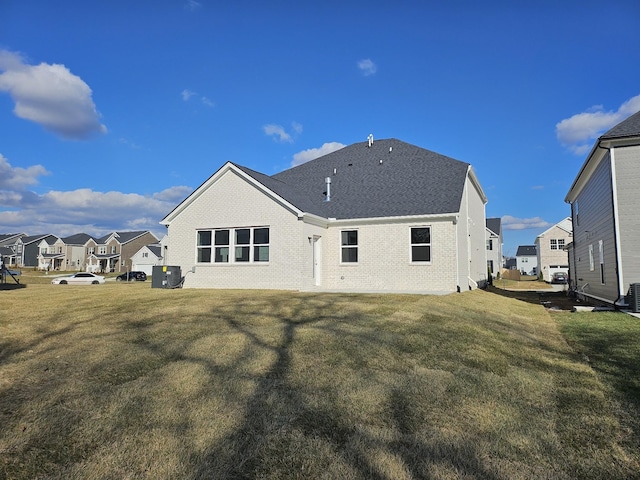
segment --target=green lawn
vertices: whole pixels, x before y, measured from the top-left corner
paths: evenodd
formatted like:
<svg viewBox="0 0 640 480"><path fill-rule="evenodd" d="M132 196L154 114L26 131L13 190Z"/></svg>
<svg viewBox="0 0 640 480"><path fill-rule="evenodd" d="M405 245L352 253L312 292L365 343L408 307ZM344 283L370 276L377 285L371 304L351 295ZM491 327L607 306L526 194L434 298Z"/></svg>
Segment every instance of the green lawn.
<svg viewBox="0 0 640 480"><path fill-rule="evenodd" d="M638 406L629 398L638 391L627 389L598 367L597 357L585 352L578 334L563 336L559 328L586 331L591 313L550 313L537 303L482 290L445 296L327 294L281 292L150 289L150 283L108 283L104 285L75 287L33 283L22 289L0 292L5 308L0 323L0 478L177 478L184 479L237 478L445 479L640 478L638 424L630 421ZM616 334L603 323L599 338ZM638 366L637 343L632 364Z"/></svg>

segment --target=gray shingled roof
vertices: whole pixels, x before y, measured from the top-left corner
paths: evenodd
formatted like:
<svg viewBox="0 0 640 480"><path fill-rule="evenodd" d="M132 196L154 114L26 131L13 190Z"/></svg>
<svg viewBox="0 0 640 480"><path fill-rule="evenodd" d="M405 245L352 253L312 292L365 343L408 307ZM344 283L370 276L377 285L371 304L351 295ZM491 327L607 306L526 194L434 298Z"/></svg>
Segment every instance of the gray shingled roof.
<svg viewBox="0 0 640 480"><path fill-rule="evenodd" d="M499 235L501 234L501 218L487 218L486 221L486 227L492 231L493 232Z"/></svg>
<svg viewBox="0 0 640 480"><path fill-rule="evenodd" d="M42 239L46 239L48 244L53 237L53 242L54 244L57 238L55 235L49 234L40 234L42 235L37 235L22 237L22 243L25 245L32 243L36 241L41 241Z"/></svg>
<svg viewBox="0 0 640 480"><path fill-rule="evenodd" d="M311 161L269 177L242 167L243 171L303 211L329 218L343 219L455 213L459 212L469 164L395 139L374 140L370 148L367 142L357 143ZM325 177L331 177L330 202L325 201Z"/></svg>
<svg viewBox="0 0 640 480"><path fill-rule="evenodd" d="M536 256L537 254L536 248L535 244L530 246L519 246L517 251L516 256Z"/></svg>
<svg viewBox="0 0 640 480"><path fill-rule="evenodd" d="M161 246L157 245L147 245L147 247L156 257L160 258L162 257L161 250Z"/></svg>
<svg viewBox="0 0 640 480"><path fill-rule="evenodd" d="M115 233L117 235L117 239L120 244L126 243L140 236L144 235L148 231L117 232L112 232L95 241L99 244L104 244L108 239L111 235Z"/></svg>
<svg viewBox="0 0 640 480"><path fill-rule="evenodd" d="M640 112L636 113L612 128L603 135L602 134L601 139L609 139L625 137L636 136L640 136Z"/></svg>
<svg viewBox="0 0 640 480"><path fill-rule="evenodd" d="M83 245L91 239L96 240L94 237L85 233L79 233L61 239L67 245Z"/></svg>

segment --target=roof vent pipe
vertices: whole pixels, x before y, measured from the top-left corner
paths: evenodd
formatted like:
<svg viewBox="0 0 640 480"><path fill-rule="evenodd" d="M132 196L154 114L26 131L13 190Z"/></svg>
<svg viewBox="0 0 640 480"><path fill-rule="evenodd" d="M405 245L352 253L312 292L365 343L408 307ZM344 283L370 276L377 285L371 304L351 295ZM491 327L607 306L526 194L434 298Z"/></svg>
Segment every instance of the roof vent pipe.
<svg viewBox="0 0 640 480"><path fill-rule="evenodd" d="M325 198L325 202L329 202L330 201L331 191L330 193L331 183L331 177L326 177L325 180L326 185Z"/></svg>
<svg viewBox="0 0 640 480"><path fill-rule="evenodd" d="M369 134L368 139L368 147L371 147L373 144L373 134Z"/></svg>

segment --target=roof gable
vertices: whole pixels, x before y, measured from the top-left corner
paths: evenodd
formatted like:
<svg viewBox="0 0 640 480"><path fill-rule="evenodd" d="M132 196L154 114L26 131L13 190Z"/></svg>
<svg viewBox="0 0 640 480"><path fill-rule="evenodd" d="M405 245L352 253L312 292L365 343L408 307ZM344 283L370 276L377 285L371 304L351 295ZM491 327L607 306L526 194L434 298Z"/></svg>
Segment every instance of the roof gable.
<svg viewBox="0 0 640 480"><path fill-rule="evenodd" d="M569 234L572 234L572 221L571 217L567 217L562 220L543 232L537 236L542 237L554 230L554 229L559 228Z"/></svg>

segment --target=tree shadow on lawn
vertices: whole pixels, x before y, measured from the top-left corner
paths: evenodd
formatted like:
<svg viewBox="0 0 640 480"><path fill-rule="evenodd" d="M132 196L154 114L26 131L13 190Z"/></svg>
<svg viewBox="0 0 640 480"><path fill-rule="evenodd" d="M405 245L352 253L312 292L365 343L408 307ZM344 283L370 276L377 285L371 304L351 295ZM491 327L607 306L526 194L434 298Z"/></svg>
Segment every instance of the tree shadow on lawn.
<svg viewBox="0 0 640 480"><path fill-rule="evenodd" d="M234 314L224 317L227 324L250 339L251 343L244 360L248 360L254 347L273 349L276 356L271 368L258 378L253 394L246 401L242 424L208 449L193 478L209 478L213 475L228 478L310 478L342 476L346 478L361 478L381 480L390 478L372 458L372 451L383 451L399 459L412 478L430 478L429 467L435 463L449 465L451 470L463 475L491 479L499 478L484 467L475 453L474 445L427 444L410 435L417 425L410 426L408 407L398 391L387 400L393 407L390 419L395 436L402 439L382 440L371 436L347 414L332 404L331 393L320 403L311 404L303 389L290 381L292 370L292 351L300 329L312 326L335 334L334 327L342 321L359 322L360 318L327 317L325 313L336 298L325 300L310 313L306 304L282 319L282 341L276 346L267 344L244 324L236 321ZM359 335L349 340L379 346L381 342L372 331L372 335ZM243 372L242 360L235 367ZM243 305L236 305L240 310L244 310Z"/></svg>

